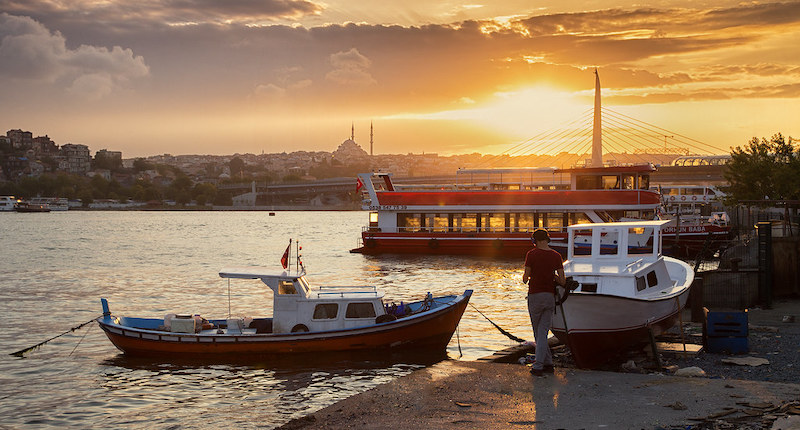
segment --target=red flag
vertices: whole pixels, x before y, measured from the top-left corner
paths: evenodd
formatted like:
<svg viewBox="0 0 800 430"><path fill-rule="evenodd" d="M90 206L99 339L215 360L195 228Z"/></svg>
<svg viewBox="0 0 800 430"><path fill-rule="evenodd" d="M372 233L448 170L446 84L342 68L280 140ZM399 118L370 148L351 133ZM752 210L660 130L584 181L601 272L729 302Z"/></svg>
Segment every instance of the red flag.
<svg viewBox="0 0 800 430"><path fill-rule="evenodd" d="M359 192L360 190L364 185L360 177L356 179L358 180L357 181L356 192Z"/></svg>
<svg viewBox="0 0 800 430"><path fill-rule="evenodd" d="M283 255L280 260L281 264L284 269L287 269L288 266L289 252L290 254L291 242L287 247Z"/></svg>

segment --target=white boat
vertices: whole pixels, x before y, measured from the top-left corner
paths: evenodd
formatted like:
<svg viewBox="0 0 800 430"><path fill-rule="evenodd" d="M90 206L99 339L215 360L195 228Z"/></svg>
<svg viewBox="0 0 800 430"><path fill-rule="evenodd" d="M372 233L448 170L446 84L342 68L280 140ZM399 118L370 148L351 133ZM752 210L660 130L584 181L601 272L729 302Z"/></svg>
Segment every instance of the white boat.
<svg viewBox="0 0 800 430"><path fill-rule="evenodd" d="M52 211L65 211L69 209L68 201L66 198L50 197L35 197L29 200L30 205L41 206L46 207Z"/></svg>
<svg viewBox="0 0 800 430"><path fill-rule="evenodd" d="M20 200L12 196L0 196L0 212L6 212L15 211L16 205Z"/></svg>
<svg viewBox="0 0 800 430"><path fill-rule="evenodd" d="M568 259L564 264L565 275L575 281L571 284L574 289L556 309L551 330L570 350L577 366L584 368L595 368L632 345L648 338L650 331L656 336L674 325L687 301L694 274L692 267L680 260L662 255L663 229L668 221L662 220L572 225L568 229ZM629 240L640 240L643 233L651 236L648 247L628 247ZM590 253L578 238L587 236L592 237ZM616 238L617 247L603 246L608 236Z"/></svg>
<svg viewBox="0 0 800 430"><path fill-rule="evenodd" d="M96 320L113 344L126 354L135 356L199 358L223 357L278 359L294 354L306 354L319 357L329 357L333 354L377 355L386 359L393 353L442 354L455 331L473 291L467 289L463 294L433 297L430 293L422 300L398 305L384 303L382 294L374 287L311 287L305 276L305 269L299 272L279 271L256 267L221 269L220 277L230 279L254 279L262 281L273 292L272 317L233 317L207 320L190 312L183 315L170 314L163 318L137 318L111 313L106 299L102 299L103 316Z"/></svg>

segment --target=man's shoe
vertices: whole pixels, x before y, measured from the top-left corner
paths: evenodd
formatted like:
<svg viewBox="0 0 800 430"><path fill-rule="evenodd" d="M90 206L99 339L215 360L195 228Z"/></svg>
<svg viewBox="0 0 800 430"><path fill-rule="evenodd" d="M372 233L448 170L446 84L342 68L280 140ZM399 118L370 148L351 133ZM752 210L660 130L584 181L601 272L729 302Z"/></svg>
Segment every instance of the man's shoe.
<svg viewBox="0 0 800 430"><path fill-rule="evenodd" d="M554 366L552 365L545 365L542 370L543 372L550 373L554 373Z"/></svg>
<svg viewBox="0 0 800 430"><path fill-rule="evenodd" d="M541 369L537 369L531 368L530 371L531 374L535 376L543 376L543 372Z"/></svg>

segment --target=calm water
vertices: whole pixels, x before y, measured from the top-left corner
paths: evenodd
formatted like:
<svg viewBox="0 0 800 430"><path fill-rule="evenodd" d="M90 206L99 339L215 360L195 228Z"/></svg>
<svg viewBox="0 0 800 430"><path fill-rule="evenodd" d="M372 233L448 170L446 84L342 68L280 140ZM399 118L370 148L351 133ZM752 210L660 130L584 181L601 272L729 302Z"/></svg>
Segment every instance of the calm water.
<svg viewBox="0 0 800 430"><path fill-rule="evenodd" d="M0 427L120 426L149 428L206 427L270 428L406 374L422 365L407 363L335 363L316 365L275 366L268 363L226 364L190 364L128 359L115 349L95 323L56 339L22 359L7 355L47 339L102 314L99 297L108 297L112 313L157 318L169 313L196 313L211 318L228 316L228 282L218 277L218 269L232 266L277 265L290 237L300 241L310 283L317 285L377 285L390 301L419 300L428 290L435 295L475 290L471 302L500 326L522 338L532 338L520 276L521 261L496 261L465 257L369 257L347 252L356 242L367 215L361 212L278 212L272 218L265 212L56 212L45 214L0 213L0 316ZM473 360L513 344L469 306L447 351L448 359ZM231 314L241 316L260 316L271 312L271 292L257 280L231 282Z"/></svg>

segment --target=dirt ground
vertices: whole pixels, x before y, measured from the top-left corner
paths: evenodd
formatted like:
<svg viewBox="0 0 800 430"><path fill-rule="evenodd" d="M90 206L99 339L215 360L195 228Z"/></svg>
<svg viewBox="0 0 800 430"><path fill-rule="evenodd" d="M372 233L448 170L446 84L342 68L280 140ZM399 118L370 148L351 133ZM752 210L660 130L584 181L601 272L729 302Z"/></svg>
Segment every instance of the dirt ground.
<svg viewBox="0 0 800 430"><path fill-rule="evenodd" d="M349 398L302 418L288 422L280 429L384 429L388 428L529 429L577 429L598 428L621 429L778 429L800 429L800 381L775 382L729 378L724 375L708 377L683 377L660 373L628 373L561 368L541 377L532 376L524 365L486 362L474 362L447 360ZM779 333L794 334L800 331L800 322L783 322L783 316L790 315L800 318L800 299L778 303L770 310L750 310L749 324L759 330L772 326ZM800 367L800 345L789 345L784 348L788 365ZM751 336L760 332L751 330ZM759 356L756 352L747 356Z"/></svg>

